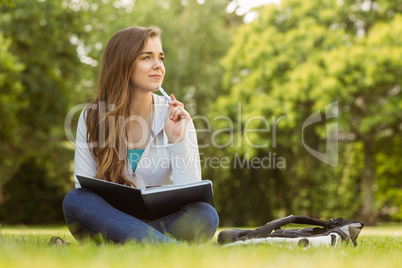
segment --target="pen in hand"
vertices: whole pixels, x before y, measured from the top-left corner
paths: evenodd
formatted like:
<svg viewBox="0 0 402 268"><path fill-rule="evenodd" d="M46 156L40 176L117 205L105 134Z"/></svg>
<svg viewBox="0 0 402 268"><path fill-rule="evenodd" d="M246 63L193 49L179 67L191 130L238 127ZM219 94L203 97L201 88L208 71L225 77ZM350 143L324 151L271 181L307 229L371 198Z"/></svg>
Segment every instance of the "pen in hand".
<svg viewBox="0 0 402 268"><path fill-rule="evenodd" d="M158 86L158 89L166 99L169 103L173 101L172 100L170 96L165 92L161 86Z"/></svg>

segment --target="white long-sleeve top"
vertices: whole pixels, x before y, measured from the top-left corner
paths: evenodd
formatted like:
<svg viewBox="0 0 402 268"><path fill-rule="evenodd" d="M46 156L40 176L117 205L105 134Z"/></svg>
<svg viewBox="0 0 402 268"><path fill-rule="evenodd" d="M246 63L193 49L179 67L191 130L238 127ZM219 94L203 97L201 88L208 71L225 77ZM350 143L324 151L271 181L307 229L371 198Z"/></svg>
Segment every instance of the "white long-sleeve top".
<svg viewBox="0 0 402 268"><path fill-rule="evenodd" d="M147 145L138 163L135 173L133 172L129 161L126 161L126 174L135 184L139 188L155 185L182 184L201 180L201 170L197 138L195 128L191 120L186 132L186 139L178 143L170 144L164 130L164 122L167 115L169 105L167 101L162 97L152 93L154 103L153 110L153 118L151 136ZM94 158L90 151L86 138L87 134L87 129L85 119L87 107L82 112L79 119L78 124L76 139L74 166L74 171L75 187L80 187L76 174L87 177L94 177L97 172L97 166Z"/></svg>

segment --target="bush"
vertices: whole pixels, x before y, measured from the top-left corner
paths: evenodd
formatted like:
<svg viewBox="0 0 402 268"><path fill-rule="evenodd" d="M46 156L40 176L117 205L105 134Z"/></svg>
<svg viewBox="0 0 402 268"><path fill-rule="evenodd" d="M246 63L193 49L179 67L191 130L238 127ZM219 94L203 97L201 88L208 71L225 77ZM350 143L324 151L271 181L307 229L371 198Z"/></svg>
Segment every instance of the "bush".
<svg viewBox="0 0 402 268"><path fill-rule="evenodd" d="M62 203L65 193L63 186L50 178L46 168L40 165L36 158L32 157L27 157L21 164L19 168L9 181L3 185L4 200L0 205L0 222L8 224L44 224L64 222L62 207Z"/></svg>

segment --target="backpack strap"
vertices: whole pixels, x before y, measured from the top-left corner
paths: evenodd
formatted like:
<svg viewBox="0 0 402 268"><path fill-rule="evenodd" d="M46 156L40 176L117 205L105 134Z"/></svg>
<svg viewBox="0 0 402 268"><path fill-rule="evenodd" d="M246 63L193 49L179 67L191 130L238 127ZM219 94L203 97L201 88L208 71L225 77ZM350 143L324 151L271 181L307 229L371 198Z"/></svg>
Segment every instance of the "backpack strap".
<svg viewBox="0 0 402 268"><path fill-rule="evenodd" d="M291 215L286 217L274 220L270 222L269 222L263 226L251 231L246 234L245 239L253 238L264 237L268 236L273 230L276 230L285 225L292 223L298 224L315 225L325 227L323 226L328 226L329 222L327 221L316 219L310 217L304 216L295 216Z"/></svg>
<svg viewBox="0 0 402 268"><path fill-rule="evenodd" d="M218 236L218 243L221 244L230 243L234 242L238 240L243 240L251 238L266 237L274 230L280 229L280 227L291 223L302 224L314 225L321 226L326 226L330 223L327 221L320 220L305 216L295 216L291 215L286 217L274 220L265 224L265 225L254 230L248 229L233 229L221 231Z"/></svg>

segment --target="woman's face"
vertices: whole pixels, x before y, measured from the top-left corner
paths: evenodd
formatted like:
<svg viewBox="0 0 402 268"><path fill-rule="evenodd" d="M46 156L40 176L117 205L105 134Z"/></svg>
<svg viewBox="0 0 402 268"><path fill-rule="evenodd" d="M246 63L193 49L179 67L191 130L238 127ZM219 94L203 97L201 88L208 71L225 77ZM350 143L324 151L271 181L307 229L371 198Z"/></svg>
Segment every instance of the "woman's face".
<svg viewBox="0 0 402 268"><path fill-rule="evenodd" d="M135 60L130 80L131 84L135 91L152 92L157 90L158 86L161 86L164 78L165 72L165 68L163 63L164 55L161 43L158 37L152 37L148 39L148 40L143 50L137 59Z"/></svg>

